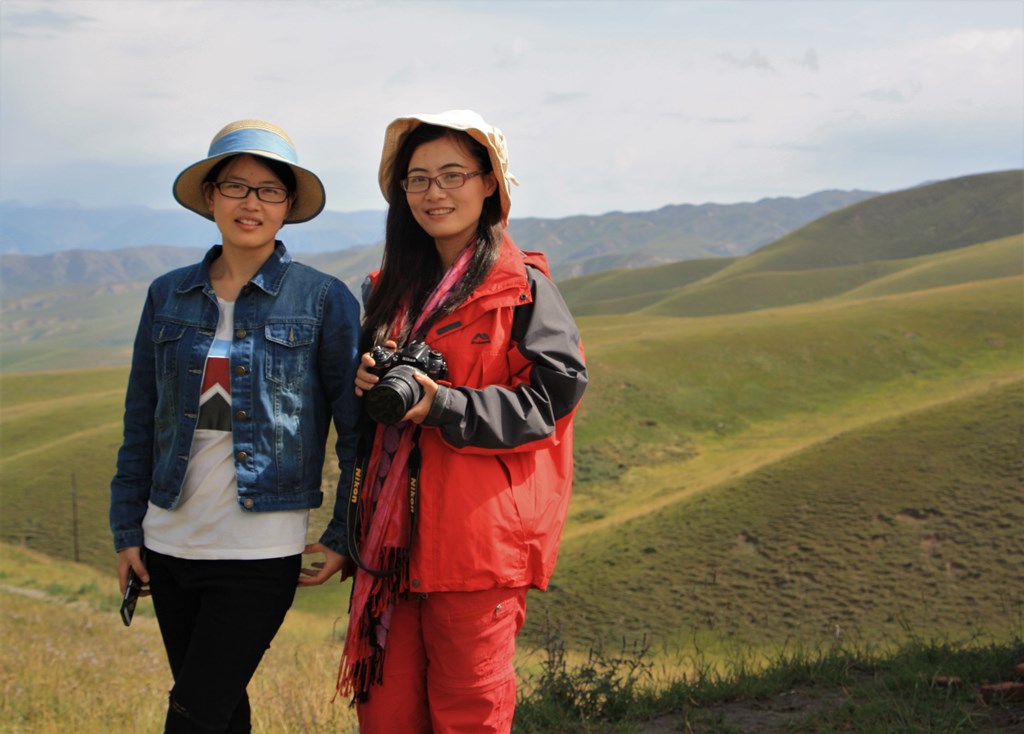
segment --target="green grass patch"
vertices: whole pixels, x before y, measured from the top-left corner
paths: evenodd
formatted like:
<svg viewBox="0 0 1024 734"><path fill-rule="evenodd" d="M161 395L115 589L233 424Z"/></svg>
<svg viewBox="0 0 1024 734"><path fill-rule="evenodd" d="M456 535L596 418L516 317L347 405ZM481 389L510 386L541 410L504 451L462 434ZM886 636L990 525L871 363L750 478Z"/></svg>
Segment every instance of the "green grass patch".
<svg viewBox="0 0 1024 734"><path fill-rule="evenodd" d="M556 731L569 734L684 731L717 734L850 731L867 734L890 734L897 732L1008 732L1024 716L1024 705L1003 702L983 703L978 696L981 685L1012 678L1014 666L1024 659L1019 637L1010 642L979 644L972 641L912 640L900 648L883 653L844 646L783 651L767 659L734 658L724 670L698 654L685 663L689 672L666 683L653 684L647 647L625 644L615 651L593 650L582 663L569 662L557 637L547 641L545 662L521 695L513 731L524 734ZM956 676L957 686L939 685L938 678Z"/></svg>
<svg viewBox="0 0 1024 734"><path fill-rule="evenodd" d="M1024 198L1024 172L1018 169L954 179L873 198L829 214L747 256L715 276L725 278L756 271L794 271L910 258L948 251L1021 233L1021 202Z"/></svg>
<svg viewBox="0 0 1024 734"><path fill-rule="evenodd" d="M612 522L564 540L552 592L534 597L525 638L537 641L539 621L546 616L566 621L568 645L579 650L598 640L649 636L661 643L705 647L718 654L805 641L851 640L862 645L903 641L907 628L940 633L969 630L987 639L1004 638L1016 621L1008 614L1021 603L1014 579L1024 578L1024 555L1020 551L1019 528L1024 526L1020 489L1024 468L1024 383L1020 381L975 395L873 424L820 443L747 475L622 522Z"/></svg>
<svg viewBox="0 0 1024 734"><path fill-rule="evenodd" d="M640 448L657 445L672 460L679 451L691 456L701 436L737 436L751 426L808 414L834 413L888 391L902 392L912 403L914 394L928 395L943 381L1017 368L1024 363L1020 335L1024 330L1020 279L1007 279L946 290L818 307L804 306L761 313L698 319L665 319L631 316L581 319L592 380L577 422L577 436L588 461L595 456L595 481L605 474L617 479L616 465L640 466L652 460ZM581 490L586 493L589 477L584 475Z"/></svg>

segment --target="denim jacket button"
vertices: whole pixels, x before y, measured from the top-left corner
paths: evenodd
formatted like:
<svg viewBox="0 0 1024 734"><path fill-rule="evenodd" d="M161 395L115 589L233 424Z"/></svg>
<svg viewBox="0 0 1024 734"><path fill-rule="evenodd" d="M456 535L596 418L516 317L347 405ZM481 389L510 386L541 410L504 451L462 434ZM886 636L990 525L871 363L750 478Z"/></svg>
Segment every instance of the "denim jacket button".
<svg viewBox="0 0 1024 734"><path fill-rule="evenodd" d="M234 368L235 375L240 376L244 376L247 372L247 368L243 365L239 365Z"/></svg>
<svg viewBox="0 0 1024 734"><path fill-rule="evenodd" d="M236 455L236 460L239 462L244 462L248 457L247 452L243 451L239 451Z"/></svg>
<svg viewBox="0 0 1024 734"><path fill-rule="evenodd" d="M248 420L248 414L244 410L240 410L235 413L235 419L241 421Z"/></svg>
<svg viewBox="0 0 1024 734"><path fill-rule="evenodd" d="M242 329L238 329L235 333L236 338L240 339L245 338L246 334L247 334L246 330Z"/></svg>
<svg viewBox="0 0 1024 734"><path fill-rule="evenodd" d="M254 505L254 501L251 499L245 499L243 502L243 506L247 509L252 509Z"/></svg>

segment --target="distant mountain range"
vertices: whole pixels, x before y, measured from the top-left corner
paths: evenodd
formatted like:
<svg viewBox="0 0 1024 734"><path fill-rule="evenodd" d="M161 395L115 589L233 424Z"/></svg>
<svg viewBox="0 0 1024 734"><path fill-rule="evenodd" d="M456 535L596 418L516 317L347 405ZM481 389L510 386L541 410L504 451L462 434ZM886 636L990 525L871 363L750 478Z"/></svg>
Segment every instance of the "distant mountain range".
<svg viewBox="0 0 1024 734"><path fill-rule="evenodd" d="M545 251L570 309L578 316L643 312L658 316L701 316L741 312L808 302L880 284L884 275L895 289L900 276L912 282L952 270L974 279L1014 273L1024 261L1014 242L995 242L1024 230L1020 170L964 177L883 195L860 192L824 192L800 199L766 199L754 204L674 206L647 213L610 213L603 216L512 220L509 230L522 248ZM130 354L132 337L148 284L156 275L199 259L206 246L193 248L162 246L67 250L43 255L0 255L0 372L123 363ZM380 245L357 245L325 252L295 252L298 259L344 280L356 292L366 274L380 263ZM949 257L939 262L936 254L948 251ZM967 246L992 242L978 250Z"/></svg>
<svg viewBox="0 0 1024 734"><path fill-rule="evenodd" d="M766 198L754 203L667 206L653 212L614 212L598 216L575 216L561 219L513 218L508 229L521 248L546 252L557 280L619 267L639 267L699 258L742 255L752 251L824 215L877 195L867 191L825 191L799 198ZM0 272L6 294L48 287L110 283L151 278L167 269L191 262L219 237L214 225L185 210L158 210L143 208L85 209L68 205L36 207L7 202L0 205ZM309 223L283 229L282 238L297 258L337 274L348 282L356 282L380 261L379 245L384 231L384 212L324 213Z"/></svg>
<svg viewBox="0 0 1024 734"><path fill-rule="evenodd" d="M9 201L0 203L0 254L41 255L72 250L108 250L152 246L203 248L220 239L215 224L184 209L155 209L144 207L84 208L68 202L34 206ZM358 245L374 244L382 239L385 215L383 211L363 211L347 213L327 211L308 223L286 228L284 232L292 249L309 252L339 250Z"/></svg>

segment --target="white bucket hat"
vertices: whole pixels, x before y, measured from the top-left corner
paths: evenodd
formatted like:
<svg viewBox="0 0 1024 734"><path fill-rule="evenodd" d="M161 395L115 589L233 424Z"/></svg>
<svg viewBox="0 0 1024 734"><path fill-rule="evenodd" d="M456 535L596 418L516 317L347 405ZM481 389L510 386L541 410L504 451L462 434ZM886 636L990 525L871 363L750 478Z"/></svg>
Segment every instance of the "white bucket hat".
<svg viewBox="0 0 1024 734"><path fill-rule="evenodd" d="M210 170L220 161L232 155L246 154L287 164L296 176L296 200L285 223L299 223L314 219L325 207L325 189L319 178L310 171L297 165L297 156L294 144L291 139L282 129L271 123L259 120L240 120L227 125L214 137L209 148L208 157L188 167L179 174L174 183L173 190L175 199L183 206L208 219L213 219L205 200L202 184Z"/></svg>
<svg viewBox="0 0 1024 734"><path fill-rule="evenodd" d="M391 172L396 154L405 136L422 123L464 131L487 148L493 171L497 180L499 190L503 225L507 225L511 205L510 184L519 185L519 181L509 172L508 147L505 137L501 130L486 123L478 113L470 110L450 110L435 114L415 114L395 119L386 129L383 151L379 171L379 183L385 199L391 203L388 197L391 183Z"/></svg>

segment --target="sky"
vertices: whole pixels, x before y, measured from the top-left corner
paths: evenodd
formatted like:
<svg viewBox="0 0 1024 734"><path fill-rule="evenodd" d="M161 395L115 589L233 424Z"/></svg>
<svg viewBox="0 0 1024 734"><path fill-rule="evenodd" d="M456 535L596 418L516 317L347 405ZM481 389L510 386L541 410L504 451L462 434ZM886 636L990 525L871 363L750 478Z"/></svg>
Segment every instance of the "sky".
<svg viewBox="0 0 1024 734"><path fill-rule="evenodd" d="M782 196L803 196L826 189L893 191L930 181L1024 166L1024 0L806 0L794 2L767 0L653 0L601 1L403 0L0 0L0 201L40 204L67 200L90 208L135 205L174 209L171 185L179 170L205 157L210 140L228 121L262 118L282 126L296 142L300 164L318 172L327 189L327 208L335 211L384 210L376 176L385 127L396 116L458 108L474 109L507 135L512 171L522 184L513 191L512 216L553 218L618 211L651 211L670 204L735 203Z"/></svg>

